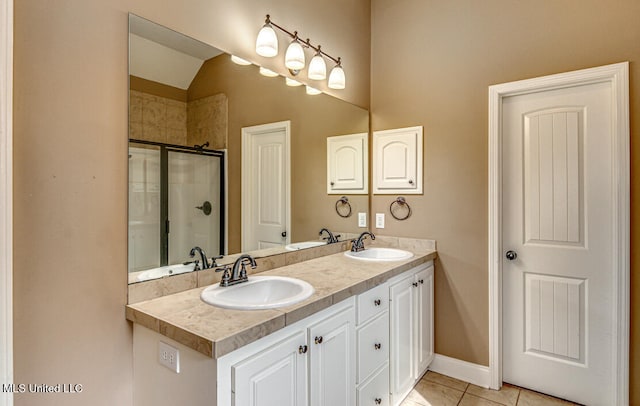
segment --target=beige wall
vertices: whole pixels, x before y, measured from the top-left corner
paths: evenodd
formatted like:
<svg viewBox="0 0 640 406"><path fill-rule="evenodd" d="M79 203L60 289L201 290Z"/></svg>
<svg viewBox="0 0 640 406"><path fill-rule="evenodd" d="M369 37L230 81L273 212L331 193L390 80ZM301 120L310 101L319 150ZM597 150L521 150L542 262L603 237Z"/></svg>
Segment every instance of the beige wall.
<svg viewBox="0 0 640 406"><path fill-rule="evenodd" d="M132 401L132 331L124 316L127 287L127 210L127 12L132 12L245 57L252 56L255 37L267 11L286 27L305 27L305 33L345 59L348 85L344 98L368 107L369 81L369 2L365 0L306 2L287 0L265 4L261 1L188 0L161 4L152 0L63 0L52 3L33 0L15 1L14 86L14 336L15 381L19 383L82 383L85 389L80 395L16 394L15 405L130 405Z"/></svg>
<svg viewBox="0 0 640 406"><path fill-rule="evenodd" d="M372 0L372 91L371 96L372 130L419 125L424 125L425 179L423 196L407 196L413 208L411 220L400 223L388 219L385 234L437 239L439 259L436 269L436 353L488 366L487 193L488 85L624 61L631 61L632 213L632 274L636 273L640 259L640 245L635 235L640 226L640 201L635 198L640 191L639 143L633 141L639 136L635 125L640 117L637 101L640 94L640 55L638 47L640 43L640 1L603 2L598 0L572 1L517 1L494 0L478 1ZM632 350L631 359L632 405L640 402L640 279L632 276ZM385 210L390 197L377 196L372 199L372 213Z"/></svg>

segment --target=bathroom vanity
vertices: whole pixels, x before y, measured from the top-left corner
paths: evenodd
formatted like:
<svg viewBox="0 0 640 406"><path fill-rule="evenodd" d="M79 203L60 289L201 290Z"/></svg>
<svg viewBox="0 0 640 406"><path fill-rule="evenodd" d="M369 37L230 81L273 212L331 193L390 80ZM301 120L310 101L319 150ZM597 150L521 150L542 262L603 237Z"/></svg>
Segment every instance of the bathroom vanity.
<svg viewBox="0 0 640 406"><path fill-rule="evenodd" d="M134 405L164 405L179 404L228 406L261 405L331 405L398 405L425 372L433 357L433 261L437 254L433 251L415 252L413 258L391 262L369 262L346 257L343 252L265 271L259 275L277 275L298 278L313 285L315 292L311 297L295 305L269 310L229 310L208 305L200 300L201 287L127 306L127 318L134 323ZM168 344L178 350L179 374L158 363L160 342Z"/></svg>

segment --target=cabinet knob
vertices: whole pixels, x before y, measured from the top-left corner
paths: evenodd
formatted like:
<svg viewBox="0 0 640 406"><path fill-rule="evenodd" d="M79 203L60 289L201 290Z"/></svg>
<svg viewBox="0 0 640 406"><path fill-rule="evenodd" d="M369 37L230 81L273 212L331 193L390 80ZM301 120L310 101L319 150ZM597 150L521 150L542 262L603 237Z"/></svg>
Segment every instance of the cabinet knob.
<svg viewBox="0 0 640 406"><path fill-rule="evenodd" d="M382 403L382 399L380 398L375 398L375 404L379 405L380 404Z"/></svg>
<svg viewBox="0 0 640 406"><path fill-rule="evenodd" d="M375 350L380 350L381 348L381 343L375 343L374 346Z"/></svg>
<svg viewBox="0 0 640 406"><path fill-rule="evenodd" d="M413 185L414 181L411 179L407 182L412 185Z"/></svg>
<svg viewBox="0 0 640 406"><path fill-rule="evenodd" d="M317 337L315 337L314 342L315 340L315 344L321 344L323 341L323 337L321 336Z"/></svg>
<svg viewBox="0 0 640 406"><path fill-rule="evenodd" d="M420 284L424 284L424 280L422 279L420 279L419 282Z"/></svg>
<svg viewBox="0 0 640 406"><path fill-rule="evenodd" d="M411 284L415 287L419 286L418 285L418 282L414 282Z"/></svg>
<svg viewBox="0 0 640 406"><path fill-rule="evenodd" d="M334 186L335 183L332 181L330 183L331 186Z"/></svg>
<svg viewBox="0 0 640 406"><path fill-rule="evenodd" d="M381 304L381 300L379 299L375 299L374 301L374 305L376 306L380 306Z"/></svg>
<svg viewBox="0 0 640 406"><path fill-rule="evenodd" d="M299 354L303 354L307 353L308 349L308 346L306 345L300 345L298 350Z"/></svg>

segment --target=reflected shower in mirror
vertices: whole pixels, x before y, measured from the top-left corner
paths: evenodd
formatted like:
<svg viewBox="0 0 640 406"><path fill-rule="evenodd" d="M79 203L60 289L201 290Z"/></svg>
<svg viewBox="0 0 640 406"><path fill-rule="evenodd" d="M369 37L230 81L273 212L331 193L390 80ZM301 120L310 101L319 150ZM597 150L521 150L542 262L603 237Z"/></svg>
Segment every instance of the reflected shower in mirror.
<svg viewBox="0 0 640 406"><path fill-rule="evenodd" d="M334 210L336 195L327 195L327 137L368 132L368 111L327 94L307 96L304 86L286 86L284 77L267 77L260 75L258 65L236 65L227 53L137 16L130 14L129 55L130 109L129 122L130 158L129 258L130 282L190 271L192 266L182 264L198 258L189 258L190 249L197 245L204 249L208 257L245 252L253 245L243 242L243 224L255 217L243 210L247 200L272 199L273 185L284 188L281 195L286 197L278 232L282 239L273 243L283 251L286 244L318 241L320 229L327 228L338 233L358 233L357 213L368 211L368 195L349 195L354 215L347 218L340 217ZM290 169L284 172L285 180L255 191L252 197L243 192L243 172L275 174L275 167L266 165L265 158L242 153L250 147L244 144L243 133L288 122L289 144L279 152ZM219 183L212 183L201 178L205 172ZM258 215L268 214L265 205L258 205ZM174 153L181 157L172 164L169 158ZM302 244L295 247L307 247L315 244ZM259 145L270 143L261 138ZM143 271L148 274L138 279Z"/></svg>

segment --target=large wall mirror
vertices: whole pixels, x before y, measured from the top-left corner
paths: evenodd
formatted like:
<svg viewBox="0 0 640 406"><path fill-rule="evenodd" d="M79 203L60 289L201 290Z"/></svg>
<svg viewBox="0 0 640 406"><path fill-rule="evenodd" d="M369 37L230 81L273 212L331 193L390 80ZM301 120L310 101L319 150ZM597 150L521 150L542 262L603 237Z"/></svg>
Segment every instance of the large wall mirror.
<svg viewBox="0 0 640 406"><path fill-rule="evenodd" d="M172 274L193 270L189 253L194 246L202 247L208 257L255 251L274 253L295 242L318 241L321 228L344 233L359 233L357 213L368 211L368 195L348 195L353 215L344 218L336 213L336 202L341 195L327 195L327 137L368 132L369 114L367 110L326 94L307 95L304 86L288 86L282 76L270 77L259 74L259 66L234 64L230 55L211 46L137 16L129 15L129 68L130 90L129 121L129 283L166 276L166 267L172 265Z"/></svg>

